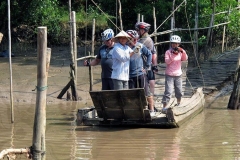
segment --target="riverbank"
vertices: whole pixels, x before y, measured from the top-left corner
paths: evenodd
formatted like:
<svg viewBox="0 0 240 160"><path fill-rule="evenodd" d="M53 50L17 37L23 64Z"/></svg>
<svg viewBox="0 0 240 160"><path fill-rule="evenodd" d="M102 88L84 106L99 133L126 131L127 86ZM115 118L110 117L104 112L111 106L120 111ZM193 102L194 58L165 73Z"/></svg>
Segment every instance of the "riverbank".
<svg viewBox="0 0 240 160"><path fill-rule="evenodd" d="M12 79L13 87L12 85L13 93L13 100L14 104L28 105L29 104L35 104L36 98L36 90L35 90L37 82L37 51L35 50L28 51L19 53L14 53L15 57L12 57ZM47 104L69 103L66 100L66 93L62 99L57 99L57 97L61 91L69 81L69 74L70 68L69 66L71 57L70 56L68 48L64 47L56 47L52 49L50 67L48 73L48 81L47 100ZM5 104L10 104L10 78L9 61L8 57L0 57L0 75L1 79L0 84L1 89L0 94L0 103ZM90 103L91 100L88 92L89 88L88 67L82 66L82 61L78 61L78 77L77 90L79 98L79 101L86 105ZM94 77L94 89L96 90L100 89L100 75L101 71L100 66L95 66L97 67L93 67Z"/></svg>
<svg viewBox="0 0 240 160"><path fill-rule="evenodd" d="M28 105L29 104L35 104L36 98L37 71L37 53L36 49L23 52L14 52L15 57L12 57L13 100L14 104ZM228 60L232 62L239 53L239 48L225 53L218 56L217 61L212 59L211 61L206 62L202 64L200 70L198 67L192 68L188 68L188 78L191 83L192 87L200 87L203 83L202 76L203 74L205 85L206 91L206 97L209 93L216 92L222 88L218 86L224 85L224 81L223 76L228 77L232 74L233 70L230 68L223 65L227 64L223 61L224 56L228 56L232 58ZM61 100L56 98L62 90L69 81L69 74L70 68L69 66L71 57L70 56L69 49L66 47L53 47L52 50L50 66L48 78L47 104L57 104L61 103L65 104L70 102L66 100L66 93ZM79 102L84 106L92 106L92 101L89 95L89 78L88 67L83 66L81 61L78 62L77 77L77 91L79 98ZM0 94L0 103L5 104L10 104L10 83L9 60L7 57L0 57L0 74L1 80L0 85L1 89ZM101 78L100 80L101 69L100 65L93 67L93 73L94 77L93 86L93 90L101 90ZM84 49L82 48L79 52L79 57L84 56ZM229 66L233 66L231 62Z"/></svg>

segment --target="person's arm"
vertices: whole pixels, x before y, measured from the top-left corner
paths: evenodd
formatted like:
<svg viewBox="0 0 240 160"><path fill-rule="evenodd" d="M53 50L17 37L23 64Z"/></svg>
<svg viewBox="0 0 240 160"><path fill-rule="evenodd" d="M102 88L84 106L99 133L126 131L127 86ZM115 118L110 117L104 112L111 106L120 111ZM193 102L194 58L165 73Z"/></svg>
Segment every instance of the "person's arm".
<svg viewBox="0 0 240 160"><path fill-rule="evenodd" d="M158 65L157 60L157 54L155 53L156 54L152 54L152 60L153 66L157 66Z"/></svg>
<svg viewBox="0 0 240 160"><path fill-rule="evenodd" d="M185 50L179 47L178 51L179 49L182 54L181 59L181 61L186 61L188 59L188 55L187 55Z"/></svg>
<svg viewBox="0 0 240 160"><path fill-rule="evenodd" d="M101 60L101 59L96 58L90 62L87 60L84 61L84 66L94 66L99 64Z"/></svg>
<svg viewBox="0 0 240 160"><path fill-rule="evenodd" d="M101 59L96 58L90 62L89 65L92 66L98 65L100 63Z"/></svg>
<svg viewBox="0 0 240 160"><path fill-rule="evenodd" d="M151 38L151 42L152 42L150 47L153 49L151 49L152 55L152 62L153 66L157 66L158 65L157 58L157 52L155 47L154 44L153 40Z"/></svg>
<svg viewBox="0 0 240 160"><path fill-rule="evenodd" d="M176 55L175 54L171 54L171 51L169 50L168 49L165 53L165 63L167 64L171 64L173 62L174 58Z"/></svg>
<svg viewBox="0 0 240 160"><path fill-rule="evenodd" d="M144 46L143 45L142 50L143 55L147 57L146 63L146 67L149 67L151 65L152 59L152 54L150 50L148 49L146 49L148 48Z"/></svg>
<svg viewBox="0 0 240 160"><path fill-rule="evenodd" d="M126 52L120 48L116 47L115 49L114 47L113 53L116 58L117 59L122 62L124 62L129 61L130 57L130 56L129 52L128 54L124 53Z"/></svg>

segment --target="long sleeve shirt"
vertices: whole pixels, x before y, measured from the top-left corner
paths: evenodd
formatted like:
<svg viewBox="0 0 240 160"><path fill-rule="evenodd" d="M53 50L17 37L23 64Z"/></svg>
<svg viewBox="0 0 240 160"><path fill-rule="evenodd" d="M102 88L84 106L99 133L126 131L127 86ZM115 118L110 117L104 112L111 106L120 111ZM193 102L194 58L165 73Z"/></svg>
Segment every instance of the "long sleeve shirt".
<svg viewBox="0 0 240 160"><path fill-rule="evenodd" d="M124 45L124 46L119 43L116 43L113 49L112 55L113 63L112 69L113 69L111 77L113 79L121 80L126 81L130 80L129 79L129 69L130 57L130 53L134 51L129 47L130 46Z"/></svg>
<svg viewBox="0 0 240 160"><path fill-rule="evenodd" d="M138 46L142 46L141 47L139 54L134 54L130 59L130 74L129 72L130 78L135 77L136 77L143 74L143 68L150 67L152 59L152 54L150 50L148 49L147 48L147 47L142 44L138 42L134 45ZM136 47L132 48L133 49Z"/></svg>
<svg viewBox="0 0 240 160"><path fill-rule="evenodd" d="M187 55L185 50L182 50L184 51L178 53L177 55L173 53L173 49L171 48L165 52L165 58L166 68L165 73L166 75L175 76L180 76L182 74L181 65L181 61L186 61L188 59L188 55Z"/></svg>

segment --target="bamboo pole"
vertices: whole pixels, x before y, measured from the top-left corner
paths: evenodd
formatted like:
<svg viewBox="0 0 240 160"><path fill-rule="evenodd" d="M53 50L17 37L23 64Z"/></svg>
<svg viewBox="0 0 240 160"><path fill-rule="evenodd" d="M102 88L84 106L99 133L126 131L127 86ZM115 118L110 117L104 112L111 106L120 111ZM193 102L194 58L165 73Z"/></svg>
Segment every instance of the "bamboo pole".
<svg viewBox="0 0 240 160"><path fill-rule="evenodd" d="M226 50L228 50L228 34L227 36L226 32L225 30L226 38ZM227 20L229 20L229 16L231 8L229 6L229 9L227 15ZM227 24L226 27L227 29Z"/></svg>
<svg viewBox="0 0 240 160"><path fill-rule="evenodd" d="M195 59L195 67L197 65L197 61L198 59L199 61L200 55L200 53L198 53L198 30L194 30L194 35L195 39L194 37L196 43L194 45L194 53L195 51L194 55L198 58L197 59L196 61ZM197 0L196 1L196 7L195 22L195 28L198 28L198 15L199 17L198 13L199 9L198 8L199 1Z"/></svg>
<svg viewBox="0 0 240 160"><path fill-rule="evenodd" d="M73 43L73 54L74 60L73 58L74 65L75 77L74 82L75 80L75 84L77 84L77 60L76 62L77 56L77 43L76 28L76 20L75 11L73 11L71 12L72 22L72 31L73 29L72 33L73 37L72 36L73 40L72 39Z"/></svg>
<svg viewBox="0 0 240 160"><path fill-rule="evenodd" d="M210 37L210 36L212 29L213 22L214 18L214 13L213 15L212 13L211 18L208 31L207 34L205 47L204 52L204 59L207 59L207 52L206 54L208 45Z"/></svg>
<svg viewBox="0 0 240 160"><path fill-rule="evenodd" d="M73 10L70 15L70 40L71 56L70 71L70 75L71 79L69 83L65 86L61 92L57 97L59 99L63 98L62 97L71 85L72 96L72 100L77 101L78 99L78 95L76 89L77 84L76 81L76 75L77 57L77 52L76 35L76 25L75 27L73 26L77 24L76 23L75 13ZM75 37L75 38L72 37L76 36Z"/></svg>
<svg viewBox="0 0 240 160"><path fill-rule="evenodd" d="M86 21L85 34L85 43L87 40L87 28L88 22L87 24L88 19L87 8L88 10L88 5L87 1L89 0L86 0L85 9L86 7L85 13L86 11ZM85 47L85 57L87 53L87 48L86 43L84 47Z"/></svg>
<svg viewBox="0 0 240 160"><path fill-rule="evenodd" d="M216 4L215 0L210 1L212 2L213 6L212 5L213 14L212 12L213 17L211 18L213 18L212 23L213 26L214 24L215 18ZM211 28L210 37L209 46L212 47L213 33L213 28Z"/></svg>
<svg viewBox="0 0 240 160"><path fill-rule="evenodd" d="M78 58L77 61L87 59L92 58L96 58L96 56L83 56L85 57Z"/></svg>
<svg viewBox="0 0 240 160"><path fill-rule="evenodd" d="M172 9L173 15L172 13L171 22L171 29L172 31L175 27L175 16L174 12L175 8L175 0L173 0ZM170 38L172 34L173 33L170 33Z"/></svg>
<svg viewBox="0 0 240 160"><path fill-rule="evenodd" d="M118 10L118 6L117 1L119 0L116 0L116 14L115 12L116 16L116 19L115 24L116 22L115 27L115 31L117 34L118 30L118 26L117 28L118 24L118 16L117 12Z"/></svg>
<svg viewBox="0 0 240 160"><path fill-rule="evenodd" d="M182 31L190 31L194 30L192 31L199 30L203 30L216 27L220 26L231 23L229 22L224 22L226 23L222 23L215 25L214 25L211 27L197 28L184 29L180 28L175 28L172 30L168 30L156 33L153 32L153 33L149 35L151 37L161 35L168 34L173 32Z"/></svg>
<svg viewBox="0 0 240 160"><path fill-rule="evenodd" d="M137 22L140 22L140 13L138 13L137 18Z"/></svg>
<svg viewBox="0 0 240 160"><path fill-rule="evenodd" d="M3 35L0 31L0 45L3 37Z"/></svg>
<svg viewBox="0 0 240 160"><path fill-rule="evenodd" d="M0 159L2 159L7 155L13 155L13 153L16 154L26 154L28 159L30 157L28 157L30 154L30 149L28 148L23 148L21 149L6 149L0 152Z"/></svg>
<svg viewBox="0 0 240 160"><path fill-rule="evenodd" d="M47 52L46 63L46 74L48 77L48 73L50 65L51 53L51 48L47 48Z"/></svg>
<svg viewBox="0 0 240 160"><path fill-rule="evenodd" d="M91 55L92 56L94 56L94 52L95 40L95 19L93 19L92 30L92 45L91 52L92 50Z"/></svg>
<svg viewBox="0 0 240 160"><path fill-rule="evenodd" d="M72 56L73 59L73 31L72 27L73 29L72 25L72 21L71 6L71 0L69 0L69 23L70 31L69 29L70 33L70 52Z"/></svg>
<svg viewBox="0 0 240 160"><path fill-rule="evenodd" d="M120 27L122 31L123 29L122 19L121 10L121 2L122 1L118 0L119 6L119 13Z"/></svg>
<svg viewBox="0 0 240 160"><path fill-rule="evenodd" d="M14 113L13 98L13 90L12 85L13 87L12 76L12 65L11 54L12 56L11 51L11 26L10 21L11 23L10 5L10 0L8 0L8 30L9 46L9 62L10 78L10 95L11 101L10 99L11 107L11 121L13 124L14 120Z"/></svg>
<svg viewBox="0 0 240 160"><path fill-rule="evenodd" d="M225 41L225 37L226 25L223 26L223 30L222 43L222 54L224 51L224 47Z"/></svg>
<svg viewBox="0 0 240 160"><path fill-rule="evenodd" d="M47 56L46 58L47 52L47 28L45 27L38 27L37 47L38 53L37 75L37 83L36 90L37 88L36 104L35 115L33 131L33 142L32 146L33 160L41 160L45 158L45 137L46 117L46 103L47 83L47 74L46 69L47 67L46 62Z"/></svg>
<svg viewBox="0 0 240 160"><path fill-rule="evenodd" d="M200 53L198 53L198 30L195 30L194 33L194 38L196 43L194 45L194 53L195 51L194 55L196 55L198 61L200 57ZM196 12L195 17L195 28L198 28L198 12ZM195 65L197 65L197 62L195 62Z"/></svg>
<svg viewBox="0 0 240 160"><path fill-rule="evenodd" d="M92 30L92 48L91 55L93 58L94 54L94 49L95 35L95 19L93 19ZM92 66L89 66L89 73L90 85L90 89L88 90L92 91L93 89L93 77Z"/></svg>
<svg viewBox="0 0 240 160"><path fill-rule="evenodd" d="M155 7L153 7L153 13L154 27L154 33L157 33L157 31L156 18ZM154 43L157 43L157 36L154 36ZM158 47L156 47L157 52L158 51Z"/></svg>

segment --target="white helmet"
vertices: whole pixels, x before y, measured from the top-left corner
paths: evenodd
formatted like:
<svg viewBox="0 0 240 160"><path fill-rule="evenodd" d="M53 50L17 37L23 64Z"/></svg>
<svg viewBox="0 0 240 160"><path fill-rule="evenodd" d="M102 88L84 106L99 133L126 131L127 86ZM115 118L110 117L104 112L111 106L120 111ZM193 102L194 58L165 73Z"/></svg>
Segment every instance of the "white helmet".
<svg viewBox="0 0 240 160"><path fill-rule="evenodd" d="M177 35L173 35L172 37L171 35L170 42L179 43L181 42L181 38Z"/></svg>
<svg viewBox="0 0 240 160"><path fill-rule="evenodd" d="M105 41L106 41L114 37L114 33L112 29L106 29L103 33L102 31L101 37L102 35L102 40Z"/></svg>

